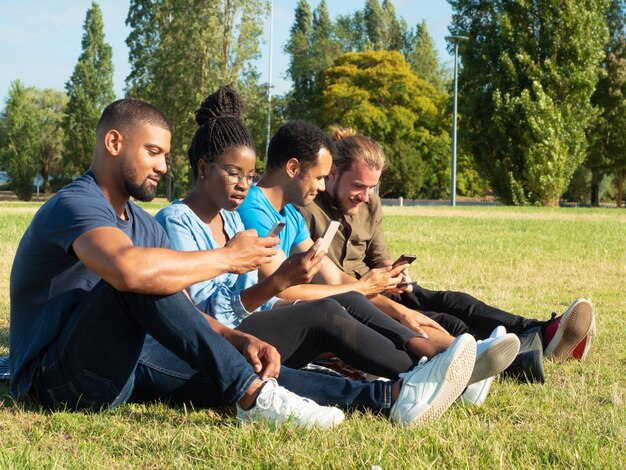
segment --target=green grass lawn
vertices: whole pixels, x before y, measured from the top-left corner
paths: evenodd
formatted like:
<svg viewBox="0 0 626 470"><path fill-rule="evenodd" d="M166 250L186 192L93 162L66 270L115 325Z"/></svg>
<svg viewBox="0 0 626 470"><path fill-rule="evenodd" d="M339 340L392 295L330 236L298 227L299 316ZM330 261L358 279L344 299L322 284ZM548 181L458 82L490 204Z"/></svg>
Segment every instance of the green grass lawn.
<svg viewBox="0 0 626 470"><path fill-rule="evenodd" d="M488 401L479 409L454 405L438 422L416 429L402 429L389 423L384 417L351 412L343 425L329 431L238 425L232 409L202 410L164 405L128 405L101 413L46 413L27 401L14 403L6 385L0 385L0 467L113 468L135 466L155 468L174 467L331 467L368 468L377 464L384 469L407 468L626 468L626 211L620 210L515 208L386 207L385 230L394 255L413 253L419 257L411 267L412 276L426 288L462 290L499 307L525 316L548 319L552 311L561 312L577 297L589 297L597 310L598 337L588 362L546 363L547 382L542 385L523 385L506 379L495 383ZM38 205L0 202L0 353L8 353L9 301L9 272L18 242Z"/></svg>

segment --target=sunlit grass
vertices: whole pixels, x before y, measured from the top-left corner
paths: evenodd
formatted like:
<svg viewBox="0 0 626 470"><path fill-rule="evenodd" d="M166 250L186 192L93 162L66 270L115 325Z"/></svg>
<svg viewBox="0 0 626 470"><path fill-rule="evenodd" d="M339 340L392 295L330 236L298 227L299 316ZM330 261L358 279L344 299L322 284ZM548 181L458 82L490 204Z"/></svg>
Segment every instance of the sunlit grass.
<svg viewBox="0 0 626 470"><path fill-rule="evenodd" d="M488 401L480 408L453 407L436 423L418 429L404 429L391 425L384 417L350 412L346 424L327 432L261 426L238 426L232 409L204 410L184 409L163 404L125 406L103 413L44 413L27 401L14 404L7 386L0 386L0 430L4 439L0 451L0 468L46 467L71 468L98 467L199 467L222 468L245 467L329 467L368 468L375 464L385 468L626 468L626 219L626 211L587 209L406 207L386 209L385 231L393 254L412 253L419 257L411 267L412 276L426 288L464 290L487 302L522 315L544 319L553 311L562 312L575 297L590 297L596 307L599 334L591 357L586 363L546 364L547 382L543 385L523 385L507 380L495 383ZM9 290L8 285L11 263L20 238L38 204L0 203L0 352L8 353ZM161 206L157 204L147 207L153 213Z"/></svg>

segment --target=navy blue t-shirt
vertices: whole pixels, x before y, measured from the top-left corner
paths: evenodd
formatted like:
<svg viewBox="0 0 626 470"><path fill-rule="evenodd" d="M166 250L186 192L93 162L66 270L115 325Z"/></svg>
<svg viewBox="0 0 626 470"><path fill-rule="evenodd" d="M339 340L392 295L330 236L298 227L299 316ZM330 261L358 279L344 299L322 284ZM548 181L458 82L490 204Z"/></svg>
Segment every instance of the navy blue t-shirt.
<svg viewBox="0 0 626 470"><path fill-rule="evenodd" d="M147 213L130 201L126 206L127 220L121 219L105 197L91 172L87 172L57 193L38 210L18 247L11 273L10 287L11 307L10 323L11 391L16 398L27 394L31 386L35 368L51 344L59 337L68 318L84 297L101 279L81 262L73 252L72 244L80 235L99 227L115 227L126 233L136 246L149 247L169 247L169 242L163 228Z"/></svg>

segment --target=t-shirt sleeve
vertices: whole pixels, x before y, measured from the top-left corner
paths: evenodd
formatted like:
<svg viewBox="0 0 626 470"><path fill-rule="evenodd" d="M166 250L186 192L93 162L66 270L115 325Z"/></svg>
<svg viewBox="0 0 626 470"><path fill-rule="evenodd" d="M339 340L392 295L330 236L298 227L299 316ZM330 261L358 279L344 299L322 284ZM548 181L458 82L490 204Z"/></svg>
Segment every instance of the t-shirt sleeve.
<svg viewBox="0 0 626 470"><path fill-rule="evenodd" d="M296 228L294 241L292 246L295 246L310 238L310 234L308 229L304 218L300 212L293 207L292 208L292 214Z"/></svg>
<svg viewBox="0 0 626 470"><path fill-rule="evenodd" d="M48 212L48 217L37 226L40 231L36 236L48 242L59 244L68 255L73 253L72 246L73 242L82 235L96 228L103 227L110 227L117 228L116 216L111 207L103 203L102 199L95 197L85 197L77 198L71 193L61 195L55 203L54 208Z"/></svg>
<svg viewBox="0 0 626 470"><path fill-rule="evenodd" d="M246 229L255 229L259 237L266 237L278 219L260 208L251 204L239 208L238 212L245 228Z"/></svg>
<svg viewBox="0 0 626 470"><path fill-rule="evenodd" d="M196 251L201 249L198 244L191 228L182 217L177 214L162 211L157 214L156 219L163 228L169 240L169 245L171 249L181 251Z"/></svg>

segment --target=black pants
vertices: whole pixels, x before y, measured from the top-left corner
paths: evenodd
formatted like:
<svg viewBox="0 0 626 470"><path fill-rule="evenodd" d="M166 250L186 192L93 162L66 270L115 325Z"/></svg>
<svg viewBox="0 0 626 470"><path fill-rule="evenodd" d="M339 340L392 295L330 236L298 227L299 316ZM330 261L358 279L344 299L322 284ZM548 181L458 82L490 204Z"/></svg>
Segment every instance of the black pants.
<svg viewBox="0 0 626 470"><path fill-rule="evenodd" d="M322 353L331 352L352 366L372 374L397 380L398 374L408 370L420 360L405 350L405 345L408 340L417 336L414 332L383 313L374 306L362 295L354 292L350 292L315 301L300 302L295 305L255 313L244 320L237 329L255 336L273 345L281 355L283 365L299 369Z"/></svg>
<svg viewBox="0 0 626 470"><path fill-rule="evenodd" d="M413 293L405 292L401 295L389 296L394 300L409 308L419 311L436 321L452 335L457 336L463 333L470 333L477 339L485 339L498 325L503 325L507 331L519 335L525 331L536 326L545 324L544 322L515 315L488 305L466 293L451 291L431 291L423 288L417 284L413 284Z"/></svg>

